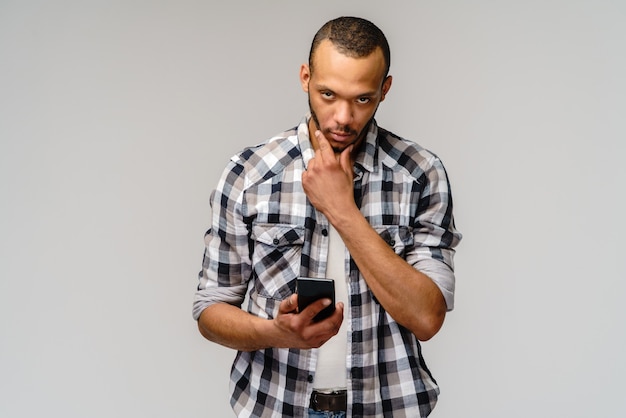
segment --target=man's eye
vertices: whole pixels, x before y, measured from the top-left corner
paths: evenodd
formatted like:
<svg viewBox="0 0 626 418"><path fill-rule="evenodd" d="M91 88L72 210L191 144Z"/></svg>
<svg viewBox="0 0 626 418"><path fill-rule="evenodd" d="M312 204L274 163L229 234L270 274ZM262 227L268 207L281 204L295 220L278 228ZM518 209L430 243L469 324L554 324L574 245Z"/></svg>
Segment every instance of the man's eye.
<svg viewBox="0 0 626 418"><path fill-rule="evenodd" d="M329 99L334 97L333 93L331 92L323 92L321 93L323 97Z"/></svg>
<svg viewBox="0 0 626 418"><path fill-rule="evenodd" d="M357 102L361 104L365 104L369 103L371 99L368 97L362 97L357 99Z"/></svg>

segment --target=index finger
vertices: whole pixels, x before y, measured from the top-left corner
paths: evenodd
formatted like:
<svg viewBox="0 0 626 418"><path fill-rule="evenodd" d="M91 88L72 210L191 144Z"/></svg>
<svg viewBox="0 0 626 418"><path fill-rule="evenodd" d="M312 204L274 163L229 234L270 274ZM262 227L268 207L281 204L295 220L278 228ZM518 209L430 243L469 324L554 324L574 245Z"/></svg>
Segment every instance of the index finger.
<svg viewBox="0 0 626 418"><path fill-rule="evenodd" d="M335 311L335 306L332 305L332 299L324 297L314 301L311 303L303 310L299 313L306 315L311 321L316 322L329 316Z"/></svg>
<svg viewBox="0 0 626 418"><path fill-rule="evenodd" d="M325 137L319 129L314 133L318 143L318 149L319 153L322 157L322 159L329 157L335 158L334 151L330 145L329 141Z"/></svg>

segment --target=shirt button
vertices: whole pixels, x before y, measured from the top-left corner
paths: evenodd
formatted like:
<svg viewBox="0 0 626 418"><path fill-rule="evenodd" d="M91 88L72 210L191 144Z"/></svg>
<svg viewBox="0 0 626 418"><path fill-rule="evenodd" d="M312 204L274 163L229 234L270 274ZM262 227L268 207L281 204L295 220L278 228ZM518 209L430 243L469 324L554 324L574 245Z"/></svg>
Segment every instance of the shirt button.
<svg viewBox="0 0 626 418"><path fill-rule="evenodd" d="M274 245L278 245L280 241L278 240L280 239L275 238L274 240L273 238L273 243Z"/></svg>
<svg viewBox="0 0 626 418"><path fill-rule="evenodd" d="M321 232L323 236L328 236L328 231L325 227Z"/></svg>
<svg viewBox="0 0 626 418"><path fill-rule="evenodd" d="M314 380L312 375L308 375L307 380L309 383L312 383L313 381Z"/></svg>

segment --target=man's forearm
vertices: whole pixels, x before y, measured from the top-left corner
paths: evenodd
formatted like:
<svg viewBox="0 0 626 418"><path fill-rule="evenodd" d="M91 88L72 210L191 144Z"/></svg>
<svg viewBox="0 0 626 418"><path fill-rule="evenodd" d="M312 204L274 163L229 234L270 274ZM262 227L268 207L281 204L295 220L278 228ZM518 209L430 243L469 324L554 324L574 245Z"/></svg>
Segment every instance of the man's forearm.
<svg viewBox="0 0 626 418"><path fill-rule="evenodd" d="M351 255L370 288L381 304L396 321L409 329L421 340L427 340L436 334L442 325L445 317L446 307L445 301L441 292L435 283L427 276L417 270L394 252L370 225L357 209L353 214L346 214L331 220L343 239Z"/></svg>
<svg viewBox="0 0 626 418"><path fill-rule="evenodd" d="M227 347L242 351L253 351L271 346L270 340L272 335L270 321L265 319L259 318L248 313L235 306L230 305L226 303L218 303L208 307L203 311L198 320L198 327L200 332L206 339Z"/></svg>

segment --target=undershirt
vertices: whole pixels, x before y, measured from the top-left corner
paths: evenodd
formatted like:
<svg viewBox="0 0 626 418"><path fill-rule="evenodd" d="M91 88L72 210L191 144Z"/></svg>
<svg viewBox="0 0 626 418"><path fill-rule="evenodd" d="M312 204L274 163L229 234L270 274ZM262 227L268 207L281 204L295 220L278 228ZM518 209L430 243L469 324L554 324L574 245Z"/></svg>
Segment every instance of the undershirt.
<svg viewBox="0 0 626 418"><path fill-rule="evenodd" d="M338 333L319 348L314 387L318 390L345 389L346 385L347 334L347 323L346 312L349 312L348 293L346 280L345 257L346 248L344 242L335 228L329 225L329 248L326 273L326 277L334 280L335 286L335 303L340 301L344 303L344 319Z"/></svg>

